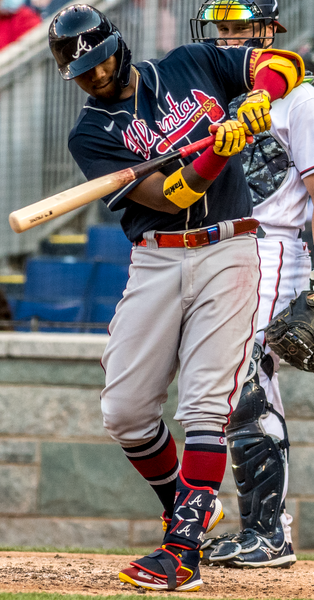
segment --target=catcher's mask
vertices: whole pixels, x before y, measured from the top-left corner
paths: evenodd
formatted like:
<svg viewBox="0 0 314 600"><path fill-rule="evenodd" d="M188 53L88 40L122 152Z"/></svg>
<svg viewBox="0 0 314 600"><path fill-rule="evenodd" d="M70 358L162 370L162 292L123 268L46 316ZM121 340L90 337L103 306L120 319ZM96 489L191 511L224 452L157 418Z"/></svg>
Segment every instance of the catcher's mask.
<svg viewBox="0 0 314 600"><path fill-rule="evenodd" d="M59 71L63 79L67 80L75 78L108 59L111 55L116 55L118 66L116 78L121 87L127 86L129 82L131 63L131 53L116 26L103 14L94 7L84 4L76 4L65 8L56 14L49 28L49 45L52 53L57 62Z"/></svg>
<svg viewBox="0 0 314 600"><path fill-rule="evenodd" d="M282 33L287 31L277 20L279 16L277 0L207 0L200 7L196 18L191 18L190 23L193 42L210 42L220 45L238 45L238 37L210 37L210 23L217 25L222 22L240 22L251 24L252 27L250 37L242 36L241 34L241 39L245 39L244 45L253 47L266 48L271 46L274 42L275 32ZM272 32L270 35L266 30L267 25L272 25Z"/></svg>

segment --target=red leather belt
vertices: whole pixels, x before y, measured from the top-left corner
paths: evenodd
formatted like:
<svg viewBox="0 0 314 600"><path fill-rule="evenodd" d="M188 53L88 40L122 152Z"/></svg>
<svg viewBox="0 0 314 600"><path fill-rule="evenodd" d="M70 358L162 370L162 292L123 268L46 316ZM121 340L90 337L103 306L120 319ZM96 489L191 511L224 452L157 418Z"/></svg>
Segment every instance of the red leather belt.
<svg viewBox="0 0 314 600"><path fill-rule="evenodd" d="M255 233L260 222L255 219L249 218L240 219L221 222L207 228L195 229L188 230L182 233L162 233L156 232L154 237L159 247L177 247L196 248L217 243L225 239L231 238L235 236L247 233ZM143 240L135 245L139 246L147 246L147 241Z"/></svg>

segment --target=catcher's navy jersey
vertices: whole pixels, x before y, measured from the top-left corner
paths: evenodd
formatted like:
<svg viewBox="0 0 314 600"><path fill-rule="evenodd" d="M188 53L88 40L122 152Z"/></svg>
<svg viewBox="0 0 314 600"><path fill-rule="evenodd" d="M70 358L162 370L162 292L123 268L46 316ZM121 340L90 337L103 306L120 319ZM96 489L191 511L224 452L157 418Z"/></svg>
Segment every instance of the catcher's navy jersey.
<svg viewBox="0 0 314 600"><path fill-rule="evenodd" d="M249 65L252 49L231 47L218 48L211 44L202 43L182 46L172 51L163 59L146 61L135 65L141 76L139 81L137 118L135 118L135 96L113 104L89 97L69 137L69 148L74 158L87 178L92 179L123 169L165 154L207 136L209 124L229 119L228 105L232 98L251 89ZM121 223L128 238L132 241L140 239L143 232L148 230L171 231L194 228L210 225L222 220L251 216L252 208L251 196L244 175L240 157L235 156L230 158L223 170L204 196L187 209L183 209L175 215L157 211L129 200L126 194L142 180L133 182L103 199L112 211L125 208ZM173 163L161 170L166 176L195 159L195 155Z"/></svg>

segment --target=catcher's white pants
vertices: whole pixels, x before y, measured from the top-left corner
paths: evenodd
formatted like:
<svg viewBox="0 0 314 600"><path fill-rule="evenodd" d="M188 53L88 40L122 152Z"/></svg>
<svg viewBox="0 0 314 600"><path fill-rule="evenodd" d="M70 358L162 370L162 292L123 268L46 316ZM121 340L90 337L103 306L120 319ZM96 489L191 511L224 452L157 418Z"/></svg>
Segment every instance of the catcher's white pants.
<svg viewBox="0 0 314 600"><path fill-rule="evenodd" d="M258 244L261 261L262 278L260 288L260 302L256 340L261 346L265 346L265 342L263 329L273 317L286 307L292 299L299 295L304 289L308 289L311 266L311 262L307 246L302 240L297 238L298 230L282 231L276 236L268 236L258 240ZM278 359L275 373L270 381L267 375L260 369L259 373L260 383L265 391L267 399L284 418L284 410L279 388L278 373L279 363ZM262 422L265 432L282 440L284 437L282 425L276 416L271 413ZM285 480L282 500L286 497L288 485L288 464L286 459ZM270 348L266 344L265 353L270 352Z"/></svg>
<svg viewBox="0 0 314 600"><path fill-rule="evenodd" d="M133 446L145 443L156 436L162 414L162 405L167 399L167 389L181 363L178 384L178 406L175 418L186 429L203 429L221 431L228 422L231 406L235 407L247 372L255 336L258 304L259 262L256 237L250 233L197 249L175 248L154 248L154 242L147 247L134 247L128 284L109 327L111 336L102 360L106 375L106 386L101 395L104 424L112 438L124 446Z"/></svg>

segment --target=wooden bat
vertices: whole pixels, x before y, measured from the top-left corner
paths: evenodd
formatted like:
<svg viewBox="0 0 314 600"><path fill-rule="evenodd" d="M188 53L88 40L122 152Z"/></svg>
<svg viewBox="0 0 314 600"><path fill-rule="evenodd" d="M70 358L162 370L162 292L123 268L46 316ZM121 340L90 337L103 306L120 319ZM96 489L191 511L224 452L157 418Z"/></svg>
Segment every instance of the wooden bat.
<svg viewBox="0 0 314 600"><path fill-rule="evenodd" d="M142 163L131 168L124 169L92 180L79 185L12 212L9 216L9 222L12 229L17 233L23 232L82 206L113 192L133 181L156 171L176 160L182 158L213 145L215 140L215 135L211 135L196 142L183 147L166 156L153 159ZM212 126L213 134L218 126Z"/></svg>

